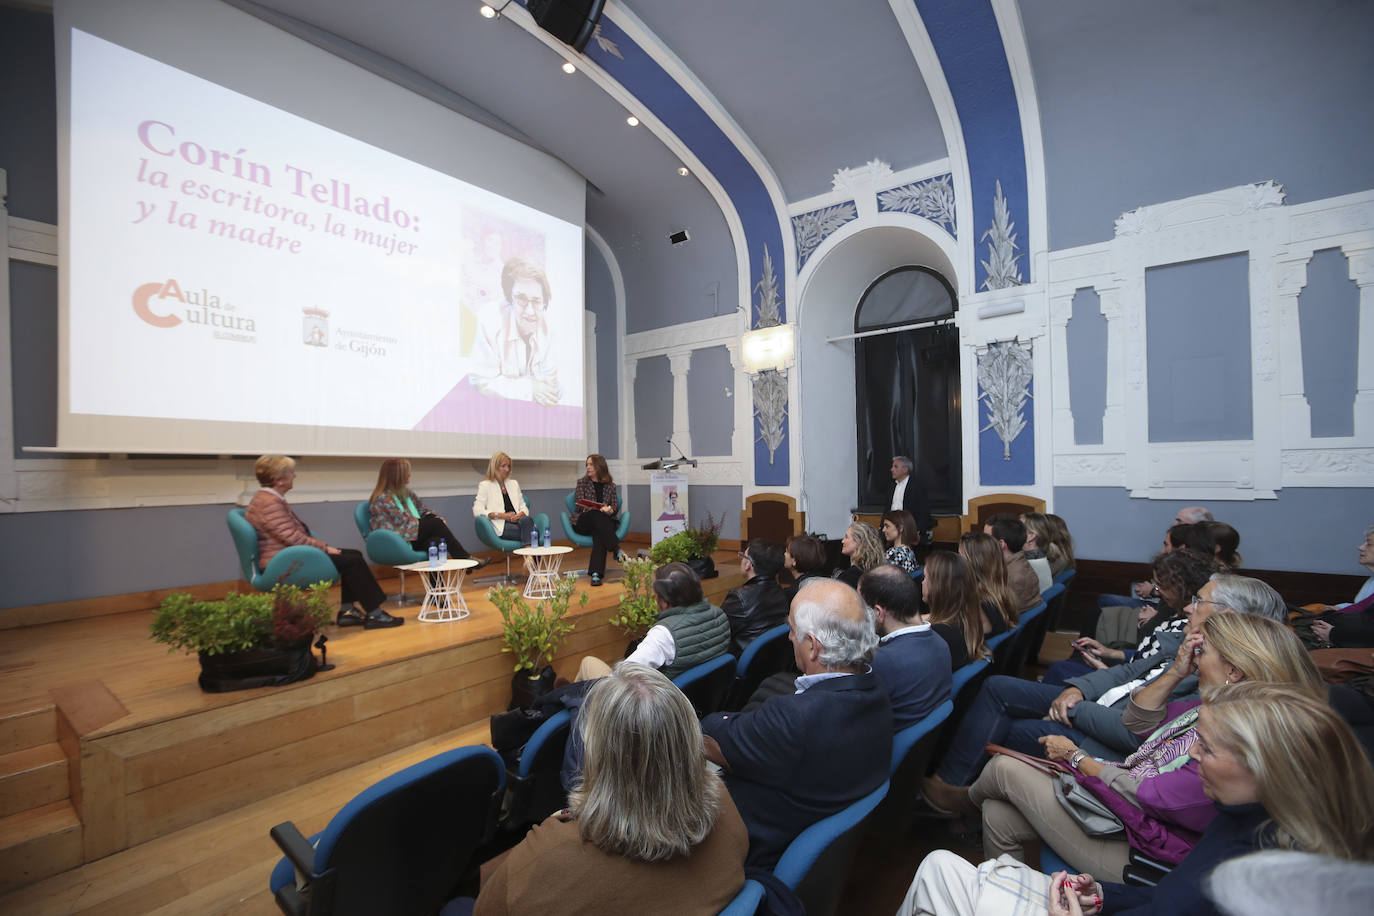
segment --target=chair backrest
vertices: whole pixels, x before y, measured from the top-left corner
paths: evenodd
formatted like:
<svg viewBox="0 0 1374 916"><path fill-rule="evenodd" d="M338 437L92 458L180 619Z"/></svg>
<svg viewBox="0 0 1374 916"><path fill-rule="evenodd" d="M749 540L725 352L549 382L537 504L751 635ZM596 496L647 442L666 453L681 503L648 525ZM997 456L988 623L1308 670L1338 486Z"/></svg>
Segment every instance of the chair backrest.
<svg viewBox="0 0 1374 916"><path fill-rule="evenodd" d="M788 636L791 626L787 623L781 623L761 633L745 647L739 658L735 679L727 695L725 708L734 710L742 708L748 699L765 679L785 669L793 660L792 648Z"/></svg>
<svg viewBox="0 0 1374 916"><path fill-rule="evenodd" d="M924 718L894 735L890 771L890 776L895 776L918 742L933 732L948 719L953 710L953 702L952 698L941 703ZM924 773L924 765L919 769Z"/></svg>
<svg viewBox="0 0 1374 916"><path fill-rule="evenodd" d="M935 747L945 730L953 709L953 702L950 698L940 704L921 720L896 733L893 738L893 750L890 766L890 792L872 816L872 835L886 837L904 835L911 825L915 812L910 802L920 793L920 782L931 762Z"/></svg>
<svg viewBox="0 0 1374 916"><path fill-rule="evenodd" d="M991 663L985 659L979 659L954 671L952 680L951 697L953 708L951 719L952 726L943 730L935 742L935 748L931 756L931 760L938 760L943 757L951 742L955 728L969 710L982 684L992 672Z"/></svg>
<svg viewBox="0 0 1374 916"><path fill-rule="evenodd" d="M673 683L690 699L699 718L718 710L734 679L736 668L736 658L733 654L726 653L697 665L673 678Z"/></svg>
<svg viewBox="0 0 1374 916"><path fill-rule="evenodd" d="M473 862L474 852L491 837L505 785L505 767L499 755L488 747L465 747L448 751L389 776L354 798L330 821L315 846L315 872L334 871L334 914L433 914L452 896L456 885Z"/></svg>
<svg viewBox="0 0 1374 916"><path fill-rule="evenodd" d="M1067 590L1068 583L1076 576L1076 569L1072 568L1065 570L1058 575L1054 577L1054 582L1058 584L1063 584Z"/></svg>
<svg viewBox="0 0 1374 916"><path fill-rule="evenodd" d="M258 541L257 532L246 519L244 509L234 508L227 513L226 522L231 534L245 580L251 583L261 572L258 566Z"/></svg>
<svg viewBox="0 0 1374 916"><path fill-rule="evenodd" d="M754 916L763 900L765 895L765 891L762 884L753 879L747 879L744 885L729 905L719 912L719 916Z"/></svg>
<svg viewBox="0 0 1374 916"><path fill-rule="evenodd" d="M571 711L563 709L541 724L527 742L521 753L516 771L511 776L511 789L504 826L514 830L540 822L550 814L567 806L567 794L561 780L561 772L571 729Z"/></svg>
<svg viewBox="0 0 1374 916"><path fill-rule="evenodd" d="M879 787L842 810L806 828L788 847L773 870L774 875L796 892L809 916L834 913L862 832L858 829L887 794L890 784L885 780Z"/></svg>
<svg viewBox="0 0 1374 916"><path fill-rule="evenodd" d="M370 515L370 502L366 501L362 501L355 505L353 516L356 526L362 538L366 539L371 530Z"/></svg>
<svg viewBox="0 0 1374 916"><path fill-rule="evenodd" d="M1030 650L1038 632L1043 633L1040 629L1044 621L1045 604L1043 600L1039 605L1022 613L1015 635L1004 648L1004 653L997 673L1013 676L1018 676L1025 664Z"/></svg>

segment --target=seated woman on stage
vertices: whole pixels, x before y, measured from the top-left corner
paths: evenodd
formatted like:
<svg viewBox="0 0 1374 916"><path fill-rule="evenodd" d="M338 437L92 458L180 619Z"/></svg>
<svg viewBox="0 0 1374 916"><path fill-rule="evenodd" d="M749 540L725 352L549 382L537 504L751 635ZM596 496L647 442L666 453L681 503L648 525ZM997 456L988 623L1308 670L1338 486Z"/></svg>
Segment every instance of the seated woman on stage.
<svg viewBox="0 0 1374 916"><path fill-rule="evenodd" d="M520 542L522 546L529 544L534 530L534 522L517 481L511 477L512 459L505 452L497 452L490 458L485 477L479 483L473 506L474 517L485 516L492 521L494 529L499 537Z"/></svg>
<svg viewBox="0 0 1374 916"><path fill-rule="evenodd" d="M571 518L575 532L592 537L593 542L588 568L592 586L600 586L605 573L606 553L613 553L619 562L624 562L624 554L620 551L617 534L620 510L618 490L611 476L604 455L594 454L586 458L586 475L576 482L574 493L575 504Z"/></svg>
<svg viewBox="0 0 1374 916"><path fill-rule="evenodd" d="M442 540L446 543L449 557L457 559L467 559L471 556L451 531L443 518L427 508L409 486L411 475L411 463L403 457L384 460L381 466L377 483L370 497L369 514L371 530L394 530L416 550L423 551ZM478 569L487 564L489 560L478 560Z"/></svg>
<svg viewBox="0 0 1374 916"><path fill-rule="evenodd" d="M360 551L333 547L312 535L309 529L286 502L285 495L293 486L296 473L294 459L281 455L263 455L254 463L254 472L260 486L245 509L245 517L258 534L259 563L264 566L281 550L289 546L313 546L324 551L339 572L342 606L336 622L340 627L362 625L367 629L400 626L405 619L390 615L380 607L386 598Z"/></svg>
<svg viewBox="0 0 1374 916"><path fill-rule="evenodd" d="M887 548L885 556L888 564L894 565L913 576L921 570L921 565L917 559L914 548L920 543L920 533L911 514L902 509L883 513L880 532Z"/></svg>
<svg viewBox="0 0 1374 916"><path fill-rule="evenodd" d="M703 916L720 913L743 886L748 837L740 815L719 777L709 771L702 753L702 733L691 703L662 673L627 661L592 686L579 712L579 728L586 749L582 774L569 796L568 808L547 818L516 845L485 882L475 905L476 916L665 912Z"/></svg>
<svg viewBox="0 0 1374 916"><path fill-rule="evenodd" d="M1210 614L1200 632L1183 641L1174 664L1162 675L1134 693L1122 723L1147 739L1124 763L1102 762L1082 753L1069 737L1055 735L1040 739L1048 758L1071 765L1079 782L1111 808L1125 824L1125 833L1089 837L1056 801L1056 784L1033 766L1009 756L996 754L970 789L969 800L982 811L984 855L990 858L1005 854L1024 862L1024 842L1042 839L1075 868L1112 881L1120 881L1131 848L1173 866L1184 857L1217 812L1203 791L1196 764L1188 755L1197 738L1198 699L1168 701L1182 679L1195 673L1204 698L1223 685L1248 681L1286 684L1324 702L1327 694L1317 668L1292 630L1274 620L1233 613Z"/></svg>
<svg viewBox="0 0 1374 916"><path fill-rule="evenodd" d="M1220 863L1262 848L1295 849L1363 863L1374 861L1374 772L1347 724L1327 704L1294 685L1251 682L1218 687L1203 705L1197 723L1198 738L1192 749L1205 794L1216 803L1217 812L1190 853L1153 888L1096 882L1092 875L1058 872L1049 877L1006 856L975 866L954 853L941 850L928 855L917 872L898 914L1048 913L1052 916L1091 916L1095 914L1209 914L1217 912L1203 894L1209 873Z"/></svg>
<svg viewBox="0 0 1374 916"><path fill-rule="evenodd" d="M967 563L976 583L983 616L985 638L993 637L1018 624L1017 599L1007 580L1006 567L1000 546L990 535L978 532L962 534L958 550Z"/></svg>

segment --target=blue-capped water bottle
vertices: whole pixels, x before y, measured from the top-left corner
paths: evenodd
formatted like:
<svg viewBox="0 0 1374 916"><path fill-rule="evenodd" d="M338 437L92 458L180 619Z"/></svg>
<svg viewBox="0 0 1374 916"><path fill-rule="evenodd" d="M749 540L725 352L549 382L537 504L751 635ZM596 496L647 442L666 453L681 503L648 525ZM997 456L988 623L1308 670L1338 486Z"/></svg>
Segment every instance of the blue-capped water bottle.
<svg viewBox="0 0 1374 916"><path fill-rule="evenodd" d="M531 548L537 548L540 546L539 539L539 530L536 528L531 531L531 539L530 544Z"/></svg>
<svg viewBox="0 0 1374 916"><path fill-rule="evenodd" d="M448 550L446 540L441 538L438 547L438 563L441 565L448 563Z"/></svg>
<svg viewBox="0 0 1374 916"><path fill-rule="evenodd" d="M438 546L433 542L431 542L428 549L428 564L430 568L437 568L439 564L438 555Z"/></svg>
<svg viewBox="0 0 1374 916"><path fill-rule="evenodd" d="M543 541L543 546L548 547L552 547L550 531L548 524L544 524L542 535Z"/></svg>

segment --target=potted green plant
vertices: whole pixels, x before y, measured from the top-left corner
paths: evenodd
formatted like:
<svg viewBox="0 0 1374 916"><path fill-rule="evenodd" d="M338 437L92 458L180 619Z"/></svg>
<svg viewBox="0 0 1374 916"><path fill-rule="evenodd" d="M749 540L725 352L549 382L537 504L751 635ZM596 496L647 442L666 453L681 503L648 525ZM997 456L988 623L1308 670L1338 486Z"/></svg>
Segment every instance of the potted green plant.
<svg viewBox="0 0 1374 916"><path fill-rule="evenodd" d="M200 600L187 593L170 594L155 612L150 634L155 641L168 645L170 650L197 654L201 664L200 689L215 692L284 684L311 677L318 669L311 647L311 637L329 622L333 615L328 583L319 583L308 588L279 584L270 592L232 593L219 600Z"/></svg>
<svg viewBox="0 0 1374 916"><path fill-rule="evenodd" d="M520 590L513 586L492 587L486 596L498 610L503 620L503 652L510 652L515 658L510 709L528 707L539 696L551 689L555 678L551 663L574 625L566 617L576 587L576 577L570 574L562 577L555 583L553 597L541 600L532 608L525 600ZM580 598L580 606L585 606L590 598L584 590Z"/></svg>
<svg viewBox="0 0 1374 916"><path fill-rule="evenodd" d="M652 558L631 558L623 562L622 594L617 607L617 613L607 621L632 641L641 639L650 627L655 623L659 609L657 598L652 588L655 564Z"/></svg>
<svg viewBox="0 0 1374 916"><path fill-rule="evenodd" d="M711 556L718 546L719 532L724 520L715 520L712 514L708 512L704 520L695 527L686 529L660 541L652 548L650 554L655 564L660 565L672 562L683 562L692 567L701 579L713 578L719 575Z"/></svg>

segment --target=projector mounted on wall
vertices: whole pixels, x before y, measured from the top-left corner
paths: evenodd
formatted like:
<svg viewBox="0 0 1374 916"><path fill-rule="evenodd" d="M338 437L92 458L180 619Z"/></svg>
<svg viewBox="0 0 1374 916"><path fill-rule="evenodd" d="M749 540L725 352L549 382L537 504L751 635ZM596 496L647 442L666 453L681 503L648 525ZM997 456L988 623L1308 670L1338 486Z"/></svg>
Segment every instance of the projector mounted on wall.
<svg viewBox="0 0 1374 916"><path fill-rule="evenodd" d="M675 246L687 243L690 239L689 230L683 229L672 233L668 237L671 244Z"/></svg>
<svg viewBox="0 0 1374 916"><path fill-rule="evenodd" d="M578 52L583 52L602 14L604 0L529 0L527 8L537 25Z"/></svg>

